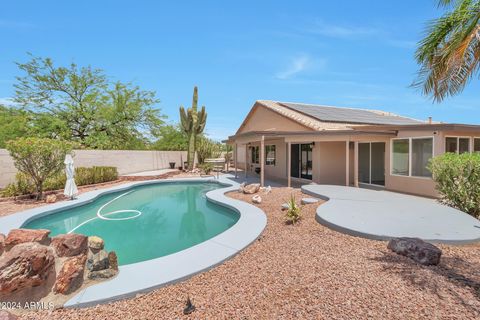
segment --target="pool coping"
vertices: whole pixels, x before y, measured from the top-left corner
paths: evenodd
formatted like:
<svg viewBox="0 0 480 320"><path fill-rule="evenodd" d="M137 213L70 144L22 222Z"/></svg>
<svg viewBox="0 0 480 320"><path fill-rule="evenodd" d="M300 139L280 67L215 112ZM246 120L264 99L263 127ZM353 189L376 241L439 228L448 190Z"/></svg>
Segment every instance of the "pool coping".
<svg viewBox="0 0 480 320"><path fill-rule="evenodd" d="M84 307L129 298L141 293L148 292L163 286L184 280L194 275L210 269L233 257L257 239L261 234L266 226L267 220L265 213L260 209L246 202L227 197L225 193L238 190L238 182L226 179L230 176L225 175L217 179L211 177L205 178L176 178L160 180L151 180L128 183L105 189L91 191L80 195L74 202L66 201L31 209L0 218L0 233L7 234L9 230L19 228L31 220L92 202L102 195L130 189L136 186L153 184L187 182L215 182L226 187L213 190L206 193L206 198L210 201L231 209L239 213L239 219L233 226L212 238L191 247L170 255L141 262L120 266L118 275L113 279L82 289L65 303L63 307Z"/></svg>

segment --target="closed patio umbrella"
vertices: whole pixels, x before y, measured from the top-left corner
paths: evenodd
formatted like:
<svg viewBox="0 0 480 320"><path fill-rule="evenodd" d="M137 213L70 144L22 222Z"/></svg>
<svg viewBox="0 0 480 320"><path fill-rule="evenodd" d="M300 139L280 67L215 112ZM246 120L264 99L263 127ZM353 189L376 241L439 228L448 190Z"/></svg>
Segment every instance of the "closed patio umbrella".
<svg viewBox="0 0 480 320"><path fill-rule="evenodd" d="M64 195L71 198L72 199L74 199L74 196L78 194L78 190L74 179L74 175L75 173L73 159L71 154L67 154L64 162L66 166L65 168L66 178L66 183L64 191Z"/></svg>

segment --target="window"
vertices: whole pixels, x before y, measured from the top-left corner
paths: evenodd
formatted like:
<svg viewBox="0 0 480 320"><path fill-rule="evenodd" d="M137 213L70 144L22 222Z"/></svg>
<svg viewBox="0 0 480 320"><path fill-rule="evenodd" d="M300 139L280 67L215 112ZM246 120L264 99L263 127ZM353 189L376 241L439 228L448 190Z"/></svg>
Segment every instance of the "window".
<svg viewBox="0 0 480 320"><path fill-rule="evenodd" d="M420 139L412 139L412 176L431 177L431 172L427 168L428 162L433 156L433 138L422 138Z"/></svg>
<svg viewBox="0 0 480 320"><path fill-rule="evenodd" d="M253 147L251 147L251 163L254 164L259 164L259 147L257 146Z"/></svg>
<svg viewBox="0 0 480 320"><path fill-rule="evenodd" d="M393 141L392 164L392 174L402 175L409 176L409 139L398 139Z"/></svg>
<svg viewBox="0 0 480 320"><path fill-rule="evenodd" d="M276 146L274 145L268 145L266 146L265 147L265 156L266 154L265 163L267 165L271 165L275 166L276 156Z"/></svg>
<svg viewBox="0 0 480 320"><path fill-rule="evenodd" d="M476 152L480 152L480 138L474 138L474 144L473 149L474 147L473 151Z"/></svg>
<svg viewBox="0 0 480 320"><path fill-rule="evenodd" d="M394 139L392 143L392 164L391 173L397 175L421 177L431 177L431 173L427 168L428 161L433 157L433 138L429 137L427 138L418 138L398 139Z"/></svg>
<svg viewBox="0 0 480 320"><path fill-rule="evenodd" d="M466 137L446 137L445 144L445 152L458 153L466 153L470 152L470 138Z"/></svg>

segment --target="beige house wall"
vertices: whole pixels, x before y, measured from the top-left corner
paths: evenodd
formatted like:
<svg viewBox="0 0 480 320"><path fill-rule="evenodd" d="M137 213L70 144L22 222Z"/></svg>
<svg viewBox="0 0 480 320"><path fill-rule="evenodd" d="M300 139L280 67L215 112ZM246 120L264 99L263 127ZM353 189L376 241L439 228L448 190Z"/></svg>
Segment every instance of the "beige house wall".
<svg viewBox="0 0 480 320"><path fill-rule="evenodd" d="M180 166L182 161L186 161L188 154L184 151L148 151L126 150L74 150L75 155L74 159L76 167L107 166L112 166L117 167L119 174L125 174L169 168L169 162L176 162L176 167ZM9 183L13 182L17 171L13 164L13 160L6 149L0 149L0 188L5 186Z"/></svg>
<svg viewBox="0 0 480 320"><path fill-rule="evenodd" d="M346 179L346 143L341 141L336 142L315 142L312 152L312 181L316 183L322 184L345 185Z"/></svg>
<svg viewBox="0 0 480 320"><path fill-rule="evenodd" d="M242 133L252 131L313 131L313 130L299 124L277 113L266 108L256 108L255 110L243 127L240 128L238 133Z"/></svg>

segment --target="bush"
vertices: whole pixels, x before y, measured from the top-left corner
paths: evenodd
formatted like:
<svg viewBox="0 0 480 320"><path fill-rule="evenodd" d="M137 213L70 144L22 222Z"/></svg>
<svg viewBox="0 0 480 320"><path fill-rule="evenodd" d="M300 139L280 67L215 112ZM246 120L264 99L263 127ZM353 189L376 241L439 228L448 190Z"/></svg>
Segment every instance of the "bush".
<svg viewBox="0 0 480 320"><path fill-rule="evenodd" d="M480 217L480 153L465 153L461 154L447 153L433 158L428 165L429 170L432 172L433 178L436 183L436 187L441 196L444 203L457 208L475 217Z"/></svg>
<svg viewBox="0 0 480 320"><path fill-rule="evenodd" d="M44 187L44 182L61 171L64 165L63 163L66 154L72 151L73 145L68 142L44 138L20 138L6 142L6 147L14 161L14 164L18 171L26 175L33 182L37 195L37 199L41 199Z"/></svg>
<svg viewBox="0 0 480 320"><path fill-rule="evenodd" d="M118 177L118 172L116 167L94 167L96 166L90 168L82 167L75 168L75 181L78 186L107 182L116 180ZM7 197L31 194L35 193L36 189L33 180L23 173L20 172L16 174L15 182L10 184L4 189L3 189L1 194L3 197ZM46 180L43 187L45 191L63 189L66 182L66 174L62 171Z"/></svg>
<svg viewBox="0 0 480 320"><path fill-rule="evenodd" d="M296 204L296 200L294 195L292 194L289 201L287 202L288 206L288 208L285 215L286 222L289 224L294 224L300 220L301 218L301 207Z"/></svg>
<svg viewBox="0 0 480 320"><path fill-rule="evenodd" d="M199 165L200 169L207 175L209 175L213 169L214 167L212 163L204 163Z"/></svg>
<svg viewBox="0 0 480 320"><path fill-rule="evenodd" d="M218 158L221 156L222 152L222 144L214 141L210 139L204 137L200 137L198 142L197 143L197 159L200 164L204 163L205 159L212 158Z"/></svg>

